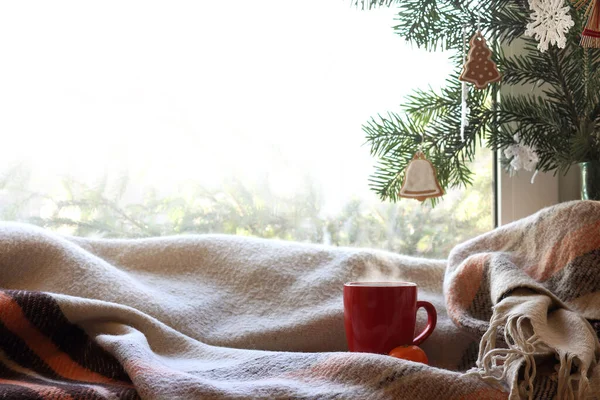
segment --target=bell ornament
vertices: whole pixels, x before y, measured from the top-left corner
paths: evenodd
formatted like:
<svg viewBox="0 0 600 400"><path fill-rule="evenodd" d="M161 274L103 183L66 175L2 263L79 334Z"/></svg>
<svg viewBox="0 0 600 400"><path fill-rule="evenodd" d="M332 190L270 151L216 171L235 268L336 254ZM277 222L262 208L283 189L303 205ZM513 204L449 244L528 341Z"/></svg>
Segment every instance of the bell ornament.
<svg viewBox="0 0 600 400"><path fill-rule="evenodd" d="M409 164L406 170L404 181L399 193L399 197L412 198L421 201L431 198L442 196L444 193L437 179L435 168L431 162L427 160L422 152L417 152Z"/></svg>

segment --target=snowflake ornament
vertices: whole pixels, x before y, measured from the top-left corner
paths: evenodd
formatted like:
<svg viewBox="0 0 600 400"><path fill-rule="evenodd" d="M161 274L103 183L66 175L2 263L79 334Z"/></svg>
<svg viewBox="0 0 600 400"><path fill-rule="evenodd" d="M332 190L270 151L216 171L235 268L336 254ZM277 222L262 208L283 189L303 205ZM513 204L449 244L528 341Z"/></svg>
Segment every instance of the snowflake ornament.
<svg viewBox="0 0 600 400"><path fill-rule="evenodd" d="M515 144L508 146L504 151L505 156L509 159L511 159L510 164L513 171L517 171L523 169L527 171L533 171L535 168L539 160L538 156L533 147L521 144L518 133L514 136Z"/></svg>
<svg viewBox="0 0 600 400"><path fill-rule="evenodd" d="M556 45L560 48L564 48L566 44L566 38L565 34L575 25L569 13L570 7L565 5L565 0L530 0L530 9L534 11L531 15L532 21L527 25L525 34L534 38L539 41L538 48L541 52L545 52L548 48L550 44Z"/></svg>

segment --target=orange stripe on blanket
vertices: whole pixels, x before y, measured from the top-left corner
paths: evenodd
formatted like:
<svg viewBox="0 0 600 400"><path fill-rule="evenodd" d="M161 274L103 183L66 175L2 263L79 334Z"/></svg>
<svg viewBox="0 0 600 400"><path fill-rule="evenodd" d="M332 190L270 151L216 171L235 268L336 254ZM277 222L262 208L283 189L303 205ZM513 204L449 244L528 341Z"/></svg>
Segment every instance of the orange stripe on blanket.
<svg viewBox="0 0 600 400"><path fill-rule="evenodd" d="M483 275L484 267L490 255L488 254L477 254L468 258L462 266L460 266L455 276L450 282L451 284L446 295L448 314L453 319L464 313L473 301L479 289Z"/></svg>
<svg viewBox="0 0 600 400"><path fill-rule="evenodd" d="M505 392L496 389L490 388L485 388L472 392L467 395L463 395L457 398L460 400L508 400L509 394Z"/></svg>
<svg viewBox="0 0 600 400"><path fill-rule="evenodd" d="M12 332L20 337L32 351L36 353L47 365L59 375L68 379L94 383L116 384L120 386L132 387L132 385L120 381L116 381L85 368L74 361L65 353L61 351L51 340L36 329L29 321L23 313L21 308L10 296L5 293L0 291L0 321Z"/></svg>
<svg viewBox="0 0 600 400"><path fill-rule="evenodd" d="M34 391L42 397L51 399L62 400L73 400L73 397L59 388L40 385L23 381L13 380L0 378L0 384L6 384L10 385L23 387Z"/></svg>
<svg viewBox="0 0 600 400"><path fill-rule="evenodd" d="M538 281L543 282L562 269L571 261L576 258L592 251L600 248L600 221L595 221L567 234L560 243L556 243L543 257L540 262L526 269L526 273Z"/></svg>

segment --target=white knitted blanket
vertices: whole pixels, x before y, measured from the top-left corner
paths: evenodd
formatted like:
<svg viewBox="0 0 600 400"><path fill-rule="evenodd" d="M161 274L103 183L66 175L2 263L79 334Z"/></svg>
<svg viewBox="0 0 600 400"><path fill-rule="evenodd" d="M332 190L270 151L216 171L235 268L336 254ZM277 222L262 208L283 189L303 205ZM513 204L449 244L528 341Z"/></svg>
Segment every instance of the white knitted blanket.
<svg viewBox="0 0 600 400"><path fill-rule="evenodd" d="M600 391L598 361L600 353L596 331L600 330L600 202L574 202L550 208L456 247L447 262L411 258L374 250L336 248L222 235L188 236L139 240L98 240L63 237L32 226L0 222L0 398L59 399L210 399L217 398L312 399L498 399L515 398L544 399L597 398ZM378 354L347 353L343 321L343 283L362 280L404 280L419 284L419 299L433 302L439 314L437 329L422 346L429 356L431 367ZM419 330L427 318L419 313Z"/></svg>
<svg viewBox="0 0 600 400"><path fill-rule="evenodd" d="M456 370L474 354L471 337L457 328L446 315L442 290L445 262L410 258L380 251L337 248L220 235L190 236L143 240L96 240L62 237L34 226L0 223L0 392L0 397L18 394L18 398L123 398L166 399L255 398L383 399L506 398L506 394L487 385L477 377L460 375ZM423 345L434 368L382 355L347 353L343 321L342 288L346 281L378 279L405 280L419 284L419 298L434 303L439 315L437 329ZM420 327L427 317L423 314L419 315Z"/></svg>

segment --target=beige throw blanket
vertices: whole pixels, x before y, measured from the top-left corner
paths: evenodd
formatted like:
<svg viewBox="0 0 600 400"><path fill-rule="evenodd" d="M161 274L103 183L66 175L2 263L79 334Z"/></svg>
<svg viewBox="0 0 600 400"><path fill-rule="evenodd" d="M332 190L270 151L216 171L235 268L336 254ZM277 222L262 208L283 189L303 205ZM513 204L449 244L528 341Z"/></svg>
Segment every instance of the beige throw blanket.
<svg viewBox="0 0 600 400"><path fill-rule="evenodd" d="M462 329L481 339L476 364L470 372L490 382L500 384L510 390L511 399L526 398L530 399L547 398L571 399L600 398L597 365L600 353L596 329L600 328L600 202L570 202L546 209L530 217L508 225L456 247L451 253L444 288L450 317Z"/></svg>
<svg viewBox="0 0 600 400"><path fill-rule="evenodd" d="M343 249L230 236L209 235L140 240L94 240L62 237L36 227L8 223L0 226L0 391L0 398L18 393L17 398L82 398L207 399L215 398L314 399L375 399L506 398L504 394L476 377L464 377L455 370L472 340L446 317L442 290L445 262L416 259L371 250ZM418 282L420 298L434 303L440 315L437 329L423 346L435 368L380 355L347 353L343 322L342 283L362 279L392 279ZM422 326L425 314L418 316Z"/></svg>
<svg viewBox="0 0 600 400"><path fill-rule="evenodd" d="M189 236L143 240L102 240L66 238L32 226L7 223L0 226L0 398L131 399L292 398L349 399L505 399L509 394L543 398L594 393L598 343L592 327L600 317L600 263L600 205L582 202L558 206L457 247L448 262L417 259L374 250L336 248L220 235ZM418 283L420 299L432 302L439 312L438 328L423 345L432 367L380 355L347 353L343 323L342 284L358 280L404 280ZM427 318L419 313L419 330Z"/></svg>

